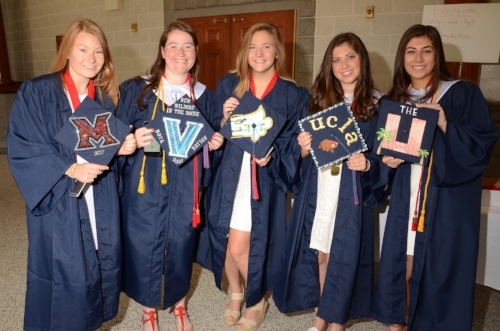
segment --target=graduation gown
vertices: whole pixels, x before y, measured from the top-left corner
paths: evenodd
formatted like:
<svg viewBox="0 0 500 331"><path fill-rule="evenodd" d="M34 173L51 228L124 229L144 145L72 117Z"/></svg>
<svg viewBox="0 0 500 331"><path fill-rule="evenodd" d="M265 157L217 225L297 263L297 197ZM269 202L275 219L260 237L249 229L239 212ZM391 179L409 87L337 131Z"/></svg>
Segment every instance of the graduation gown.
<svg viewBox="0 0 500 331"><path fill-rule="evenodd" d="M310 98L307 89L297 87L294 83L278 78L276 85L261 101L288 119L287 123L273 144L272 158L266 167L257 167L257 177L260 199L251 201L252 219L246 301L247 308L257 304L268 290L273 289L278 262L283 248L287 223L286 216L286 199L288 188L296 176L300 155L300 147L295 140L299 132L298 120L306 116L307 106ZM244 151L234 144L226 141L219 160L213 162L218 165L211 185L205 194L206 215L208 228L202 230L196 262L213 271L216 284L220 290L233 205ZM233 91L240 80L233 73L222 77L218 83L216 93L216 108L219 114L219 123L222 116L222 105L230 97L234 97Z"/></svg>
<svg viewBox="0 0 500 331"><path fill-rule="evenodd" d="M491 153L498 136L498 131L491 119L488 107L479 87L463 81L459 81L439 95L438 102L445 111L447 121L446 134L437 128L434 136L433 159L425 207L425 232L417 232L416 236L411 284L410 303L408 313L408 330L429 331L471 331L480 223L481 189L481 172L487 167ZM385 229L377 284L374 298L372 316L378 320L387 323L404 323L406 292L405 286L407 237L410 193L410 164L404 163L398 167L394 179L387 221ZM427 181L428 166L424 166L423 184ZM420 206L421 211L425 193L422 187Z"/></svg>
<svg viewBox="0 0 500 331"><path fill-rule="evenodd" d="M49 74L27 81L20 87L10 112L7 140L8 161L14 178L26 202L26 211L29 247L28 252L27 285L24 326L24 330L96 330L104 322L113 318L117 314L120 288L121 260L117 166L114 160L110 165L110 169L96 178L93 186L98 245L99 249L97 254L91 231L86 201L83 197L75 198L69 196L75 184L74 180L64 174L75 161L74 153L53 138L71 115L72 111L58 74ZM103 106L106 110L114 113L114 105L107 97ZM96 102L100 102L96 92Z"/></svg>
<svg viewBox="0 0 500 331"><path fill-rule="evenodd" d="M168 308L184 297L189 292L196 235L196 230L192 225L193 201L193 177L194 163L192 157L179 167L167 158L166 163L167 184L161 185L162 156L147 156L145 167L145 193L141 194L137 192L144 154L144 149L139 149L136 154L128 157L127 164L124 168L125 188L121 198L124 254L123 277L123 292L140 304L150 307ZM144 126L144 121L151 121L156 96L152 91L144 97L147 101L148 109L140 110L137 106L137 99L145 83L141 78L122 83L121 101L116 115L126 123L131 125L136 129ZM197 99L195 104L209 122L212 110L213 92L206 90ZM201 151L198 156L198 186L202 183L208 169L203 169L203 159ZM161 104L159 102L157 112L161 112ZM162 285L164 289L163 302L162 299Z"/></svg>
<svg viewBox="0 0 500 331"><path fill-rule="evenodd" d="M335 224L323 294L320 299L320 294L317 255L316 249L310 249L311 233L316 211L318 180L318 171L310 156L302 161L302 188L295 196L286 241L286 247L282 255L273 297L277 307L282 313L286 313L318 307L317 315L325 320L342 324L350 319L370 316L373 287L373 238L374 234L373 221L374 209L383 196L386 179L380 176L379 169L383 164L380 156L367 151L365 155L370 163L370 172L356 172L357 193L360 201L359 205L354 204L352 171L348 169L346 162L342 163L342 169ZM370 151L373 145L378 118L375 114L369 121L357 121Z"/></svg>

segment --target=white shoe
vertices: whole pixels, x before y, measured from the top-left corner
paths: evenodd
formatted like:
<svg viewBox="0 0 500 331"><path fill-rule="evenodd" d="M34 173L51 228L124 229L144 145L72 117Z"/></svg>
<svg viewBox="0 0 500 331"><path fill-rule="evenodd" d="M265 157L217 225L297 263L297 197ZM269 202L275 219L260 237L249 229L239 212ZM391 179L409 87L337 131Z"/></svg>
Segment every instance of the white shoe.
<svg viewBox="0 0 500 331"><path fill-rule="evenodd" d="M312 327L307 330L308 331L319 331L316 327Z"/></svg>

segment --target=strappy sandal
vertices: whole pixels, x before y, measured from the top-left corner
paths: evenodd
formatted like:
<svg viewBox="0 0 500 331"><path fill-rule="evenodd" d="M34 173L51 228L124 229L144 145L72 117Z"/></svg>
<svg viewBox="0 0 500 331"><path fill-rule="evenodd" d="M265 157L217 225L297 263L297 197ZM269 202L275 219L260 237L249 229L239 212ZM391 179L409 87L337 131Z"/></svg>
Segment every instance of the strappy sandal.
<svg viewBox="0 0 500 331"><path fill-rule="evenodd" d="M145 324L149 322L151 323L152 331L159 331L158 324L158 320L156 312L156 310L152 310L148 312L144 310L143 311L142 319L143 329L145 325Z"/></svg>
<svg viewBox="0 0 500 331"><path fill-rule="evenodd" d="M241 286L242 292L240 293L234 293L234 291L231 295L231 300L240 301L241 301L240 305L240 309L237 311L226 309L224 313L224 321L227 325L232 326L236 325L241 316L241 306L243 302L244 296L244 288L245 287Z"/></svg>
<svg viewBox="0 0 500 331"><path fill-rule="evenodd" d="M246 309L260 311L259 317L257 321L258 322L251 320L244 318L246 317L241 317L239 321L238 322L237 329L239 330L252 331L256 331L264 320L268 305L267 300L266 302L264 297L260 302L253 306ZM241 323L242 327L239 327Z"/></svg>
<svg viewBox="0 0 500 331"><path fill-rule="evenodd" d="M182 331L186 331L185 330L184 316L189 317L189 315L187 312L187 308L184 306L178 306L174 308L174 316L175 318L179 317L181 323ZM190 328L193 329L193 327ZM175 312L176 311L178 312Z"/></svg>

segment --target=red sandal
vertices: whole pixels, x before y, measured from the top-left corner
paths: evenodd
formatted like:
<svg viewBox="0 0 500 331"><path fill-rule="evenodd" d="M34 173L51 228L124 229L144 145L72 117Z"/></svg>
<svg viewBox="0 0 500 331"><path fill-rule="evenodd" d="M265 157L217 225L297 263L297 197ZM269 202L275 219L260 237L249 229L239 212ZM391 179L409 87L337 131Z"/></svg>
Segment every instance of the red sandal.
<svg viewBox="0 0 500 331"><path fill-rule="evenodd" d="M182 331L185 331L184 316L189 317L189 315L187 312L187 308L184 306L178 306L174 308L174 316L175 318L179 317L181 323L182 329ZM192 330L192 325L190 322L191 326L190 330ZM190 323L189 319L188 320Z"/></svg>
<svg viewBox="0 0 500 331"><path fill-rule="evenodd" d="M143 309L142 321L143 327L146 323L150 322L152 327L152 331L159 331L155 325L157 325L158 320L156 312L156 310L152 310L148 312L144 310Z"/></svg>

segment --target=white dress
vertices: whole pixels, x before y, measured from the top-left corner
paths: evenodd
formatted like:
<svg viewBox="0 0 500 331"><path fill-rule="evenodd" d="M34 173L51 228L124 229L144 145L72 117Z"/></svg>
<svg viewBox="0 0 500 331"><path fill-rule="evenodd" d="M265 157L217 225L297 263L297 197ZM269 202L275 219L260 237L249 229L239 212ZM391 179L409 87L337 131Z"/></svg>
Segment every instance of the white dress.
<svg viewBox="0 0 500 331"><path fill-rule="evenodd" d="M340 181L342 173L342 164L341 162L338 176L332 176L330 173L330 168L321 169L318 173L318 185L317 194L316 211L313 223L311 234L310 248L315 249L324 253L329 254L333 236L333 235L338 203L338 199L340 187Z"/></svg>
<svg viewBox="0 0 500 331"><path fill-rule="evenodd" d="M251 154L244 152L242 160L242 164L240 172L236 191L233 206L232 214L230 224L230 228L242 231L250 232L252 227L251 195Z"/></svg>
<svg viewBox="0 0 500 331"><path fill-rule="evenodd" d="M335 176L330 175L331 168L328 168L318 171L318 182L317 195L316 210L311 233L310 248L315 249L324 253L329 254L333 236L338 203L338 198L339 194L343 163L339 163L339 174ZM353 98L353 94L345 94L345 101L352 102Z"/></svg>

